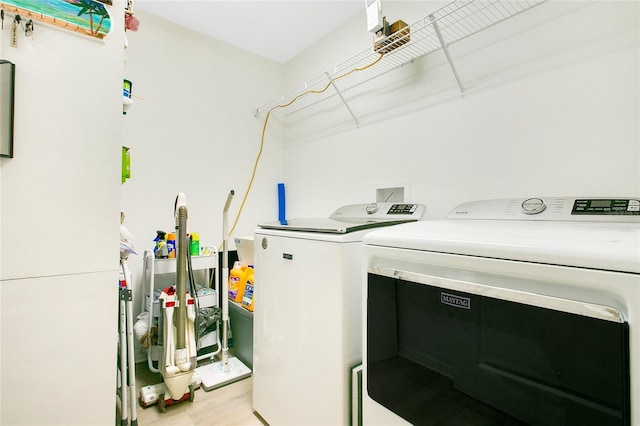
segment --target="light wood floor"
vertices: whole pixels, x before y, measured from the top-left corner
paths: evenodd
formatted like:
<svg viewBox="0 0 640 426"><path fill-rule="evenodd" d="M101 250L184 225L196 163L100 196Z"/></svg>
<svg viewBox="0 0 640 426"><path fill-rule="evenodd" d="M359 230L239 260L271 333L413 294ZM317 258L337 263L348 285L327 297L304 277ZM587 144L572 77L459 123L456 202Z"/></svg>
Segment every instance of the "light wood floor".
<svg viewBox="0 0 640 426"><path fill-rule="evenodd" d="M137 406L137 417L139 426L151 425L156 426L192 426L233 425L262 426L266 425L254 412L252 408L252 378L250 377L207 392L201 388L196 390L193 402L186 401L167 407L166 413L161 413L157 404L147 407ZM138 363L136 367L136 386L139 398L140 387L161 383L163 377L159 374L150 372L146 363ZM118 422L121 417L117 417Z"/></svg>

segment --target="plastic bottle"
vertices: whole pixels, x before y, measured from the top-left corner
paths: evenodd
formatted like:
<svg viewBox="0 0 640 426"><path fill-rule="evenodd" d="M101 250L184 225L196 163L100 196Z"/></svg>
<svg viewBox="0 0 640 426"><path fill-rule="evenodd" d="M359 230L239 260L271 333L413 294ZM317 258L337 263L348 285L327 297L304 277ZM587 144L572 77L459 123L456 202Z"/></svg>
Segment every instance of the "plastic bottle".
<svg viewBox="0 0 640 426"><path fill-rule="evenodd" d="M193 256L199 256L200 254L200 246L199 233L195 232L193 232L189 235L191 236L190 249L190 255Z"/></svg>
<svg viewBox="0 0 640 426"><path fill-rule="evenodd" d="M158 230L156 238L154 240L156 244L154 251L155 258L160 259L164 259L168 258L168 249L166 239L166 232Z"/></svg>
<svg viewBox="0 0 640 426"><path fill-rule="evenodd" d="M229 274L228 293L228 299L240 304L242 300L244 293L247 279L250 268L241 264L241 262L235 261L233 269L232 268Z"/></svg>
<svg viewBox="0 0 640 426"><path fill-rule="evenodd" d="M252 312L254 311L254 290L255 290L253 269L252 268L248 276L242 301L242 307Z"/></svg>
<svg viewBox="0 0 640 426"><path fill-rule="evenodd" d="M176 258L176 234L174 233L168 233L167 238L168 258Z"/></svg>

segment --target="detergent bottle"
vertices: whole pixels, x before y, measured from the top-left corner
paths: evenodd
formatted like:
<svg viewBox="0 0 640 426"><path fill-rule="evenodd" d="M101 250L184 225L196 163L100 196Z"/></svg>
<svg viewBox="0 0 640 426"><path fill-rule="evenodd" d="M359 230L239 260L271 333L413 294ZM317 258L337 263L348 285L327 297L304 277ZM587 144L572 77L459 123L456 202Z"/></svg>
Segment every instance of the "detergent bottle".
<svg viewBox="0 0 640 426"><path fill-rule="evenodd" d="M176 258L176 234L172 232L167 235L168 258L172 258L170 259Z"/></svg>
<svg viewBox="0 0 640 426"><path fill-rule="evenodd" d="M254 291L255 287L254 282L254 275L253 270L251 267L248 275L246 284L244 294L242 298L242 307L252 312L254 311Z"/></svg>
<svg viewBox="0 0 640 426"><path fill-rule="evenodd" d="M240 262L236 261L233 268L230 272L229 280L228 285L228 299L240 304L242 300L248 275L250 268L244 265Z"/></svg>
<svg viewBox="0 0 640 426"><path fill-rule="evenodd" d="M190 243L190 255L193 256L199 256L200 254L200 242L199 233L193 231L190 235L191 238Z"/></svg>

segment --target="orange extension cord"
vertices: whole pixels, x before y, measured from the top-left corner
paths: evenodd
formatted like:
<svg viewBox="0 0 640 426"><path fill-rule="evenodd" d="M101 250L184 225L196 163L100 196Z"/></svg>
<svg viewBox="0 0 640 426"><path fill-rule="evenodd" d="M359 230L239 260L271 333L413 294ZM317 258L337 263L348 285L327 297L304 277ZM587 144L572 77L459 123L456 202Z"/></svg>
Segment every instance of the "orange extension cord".
<svg viewBox="0 0 640 426"><path fill-rule="evenodd" d="M255 161L249 184L243 198L239 209L233 224L229 232L229 237L233 232L237 225L243 209L253 184L259 163L263 150L266 130L270 115L275 110L279 108L285 108L291 105L300 98L311 93L320 94L326 91L331 86L332 81L336 81L349 75L356 72L365 70L375 65L383 58L383 54L380 54L376 60L365 66L353 69L345 73L338 76L331 81L328 82L324 88L317 90L308 90L298 95L287 103L274 106L267 112L262 130L260 146L258 154Z"/></svg>

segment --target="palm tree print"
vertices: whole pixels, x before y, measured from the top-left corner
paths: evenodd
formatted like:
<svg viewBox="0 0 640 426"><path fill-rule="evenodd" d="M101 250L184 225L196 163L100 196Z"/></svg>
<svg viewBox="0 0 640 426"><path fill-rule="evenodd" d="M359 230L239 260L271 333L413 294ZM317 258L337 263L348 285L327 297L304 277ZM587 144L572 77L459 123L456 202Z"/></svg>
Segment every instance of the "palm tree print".
<svg viewBox="0 0 640 426"><path fill-rule="evenodd" d="M110 15L103 4L110 4L111 0L0 0L0 8L15 15L19 15L79 33L102 39L109 33L111 25Z"/></svg>
<svg viewBox="0 0 640 426"><path fill-rule="evenodd" d="M109 20L109 15L105 8L102 4L95 1L89 0L64 0L68 3L80 8L80 10L76 16L81 16L86 14L89 16L90 30L92 35L97 35L100 30L105 19ZM94 15L100 18L96 28L94 30Z"/></svg>

